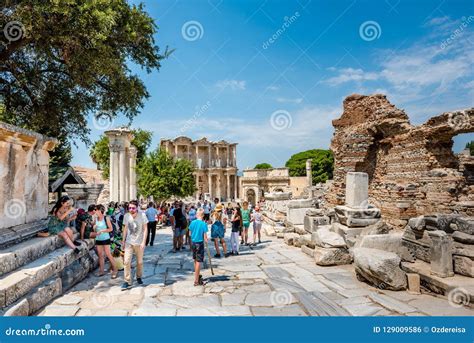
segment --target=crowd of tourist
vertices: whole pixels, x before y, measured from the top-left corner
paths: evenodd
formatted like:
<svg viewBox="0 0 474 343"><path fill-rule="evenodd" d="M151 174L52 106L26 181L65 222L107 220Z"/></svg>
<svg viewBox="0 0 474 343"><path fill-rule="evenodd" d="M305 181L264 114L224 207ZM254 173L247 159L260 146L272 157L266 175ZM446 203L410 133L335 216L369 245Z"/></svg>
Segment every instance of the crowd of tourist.
<svg viewBox="0 0 474 343"><path fill-rule="evenodd" d="M99 260L99 270L95 276L100 277L105 275L105 259L109 261L112 280L118 277L118 271L124 270L124 281L121 289L129 289L132 284L131 266L134 254L136 259L136 281L139 285L143 284L143 257L146 246L154 246L157 227L171 227L173 234L172 253L188 249L193 255L195 271L195 287L203 284L200 268L205 256L205 247L208 242L208 234L210 226L210 236L215 248L215 258L228 257L232 255L239 255L240 245L255 245L261 242L261 229L263 219L258 205L253 208L247 202L225 205L216 198L212 202L207 200L187 204L182 201L175 201L171 203L162 203L158 205L153 202L146 203L135 200L119 203L111 202L108 206L91 204L86 210L74 208L72 199L64 195L59 199L50 212L47 229L38 235L42 237L56 234L76 253L80 252L79 247L84 239L93 239ZM225 233L228 226L231 230L229 247L226 242ZM253 242L249 241L249 227L253 224Z"/></svg>

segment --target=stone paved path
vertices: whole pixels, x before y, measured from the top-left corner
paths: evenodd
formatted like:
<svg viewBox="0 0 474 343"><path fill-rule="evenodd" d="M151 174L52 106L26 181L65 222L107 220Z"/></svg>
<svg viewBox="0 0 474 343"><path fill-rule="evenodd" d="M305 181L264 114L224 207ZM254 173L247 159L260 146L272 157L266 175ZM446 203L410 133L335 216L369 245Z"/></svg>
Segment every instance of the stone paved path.
<svg viewBox="0 0 474 343"><path fill-rule="evenodd" d="M207 283L204 287L193 287L193 258L188 249L175 254L171 253L171 228L158 230L155 246L146 248L144 266L144 285L124 291L120 290L122 272L115 281L106 276L99 278L91 275L65 294L48 305L39 315L64 316L128 316L309 316L335 316L340 315L367 316L404 315L410 316L431 315L474 315L474 310L468 308L451 306L445 298L428 294L412 295L404 291L398 292L378 290L356 280L352 265L335 267L318 267L311 258L298 248L287 246L280 238L263 236L263 243L252 249L244 246L240 255L212 261L216 276L211 276L210 268L204 269L202 273ZM211 255L215 254L212 246Z"/></svg>

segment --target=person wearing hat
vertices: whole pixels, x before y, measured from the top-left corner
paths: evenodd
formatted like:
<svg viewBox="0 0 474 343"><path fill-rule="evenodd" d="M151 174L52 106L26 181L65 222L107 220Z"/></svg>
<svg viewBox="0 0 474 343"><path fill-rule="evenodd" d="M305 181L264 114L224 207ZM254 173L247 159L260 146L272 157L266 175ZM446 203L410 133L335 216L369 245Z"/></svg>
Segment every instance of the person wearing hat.
<svg viewBox="0 0 474 343"><path fill-rule="evenodd" d="M228 257L227 252L227 248L226 243L224 238L225 234L225 228L227 221L227 217L223 215L223 210L224 208L222 204L217 204L212 215L212 218L214 221L211 227L211 238L214 242L216 253L214 256L216 258L220 258L221 256L219 248L219 240L221 244L223 251L225 257Z"/></svg>

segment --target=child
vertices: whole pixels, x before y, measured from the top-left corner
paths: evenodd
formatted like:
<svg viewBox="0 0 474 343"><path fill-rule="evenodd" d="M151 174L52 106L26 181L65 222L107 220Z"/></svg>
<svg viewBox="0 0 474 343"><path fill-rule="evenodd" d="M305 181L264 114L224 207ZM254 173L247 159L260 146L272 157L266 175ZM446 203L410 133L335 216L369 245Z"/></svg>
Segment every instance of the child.
<svg viewBox="0 0 474 343"><path fill-rule="evenodd" d="M250 210L248 207L249 203L247 201L243 202L243 208L241 212L241 216L243 229L243 233L242 237L241 244L249 245L248 240L248 231L250 224Z"/></svg>
<svg viewBox="0 0 474 343"><path fill-rule="evenodd" d="M223 205L217 205L213 214L213 219L215 220L211 227L211 238L214 242L216 253L214 256L216 259L221 257L219 249L219 240L222 246L225 257L228 257L226 243L224 238L225 234L225 226L227 222L227 217L223 217Z"/></svg>
<svg viewBox="0 0 474 343"><path fill-rule="evenodd" d="M197 219L192 222L189 228L191 235L192 247L194 263L195 273L195 279L194 286L203 285L202 277L200 274L200 265L204 260L204 243L207 243L207 235L208 229L207 222L203 221L204 215L204 209L200 208L196 213Z"/></svg>
<svg viewBox="0 0 474 343"><path fill-rule="evenodd" d="M232 221L232 228L230 244L231 244L232 255L238 255L239 253L239 234L241 230L241 218L240 209L238 208L234 208L231 223Z"/></svg>
<svg viewBox="0 0 474 343"><path fill-rule="evenodd" d="M259 206L256 206L255 211L252 215L253 229L253 245L256 245L256 237L258 233L258 243L261 243L261 236L262 218L262 214L258 211L260 210Z"/></svg>

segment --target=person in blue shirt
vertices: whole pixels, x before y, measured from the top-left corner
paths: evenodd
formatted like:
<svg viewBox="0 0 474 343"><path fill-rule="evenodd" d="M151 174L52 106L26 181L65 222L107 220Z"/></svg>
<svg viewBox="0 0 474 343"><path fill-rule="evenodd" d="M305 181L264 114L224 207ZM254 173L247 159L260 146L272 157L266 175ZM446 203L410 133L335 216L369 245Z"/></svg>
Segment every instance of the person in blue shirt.
<svg viewBox="0 0 474 343"><path fill-rule="evenodd" d="M159 213L157 209L156 211L155 204L151 201L148 205L148 207L145 212L148 221L147 226L148 233L147 238L146 245L149 246L147 245L153 246L156 232L157 222L157 216Z"/></svg>
<svg viewBox="0 0 474 343"><path fill-rule="evenodd" d="M196 213L197 219L192 222L189 228L191 235L192 247L194 263L195 273L195 279L194 286L203 285L202 277L200 274L201 263L204 261L204 244L207 243L208 237L207 238L208 227L207 223L203 220L204 216L204 211L201 207Z"/></svg>

